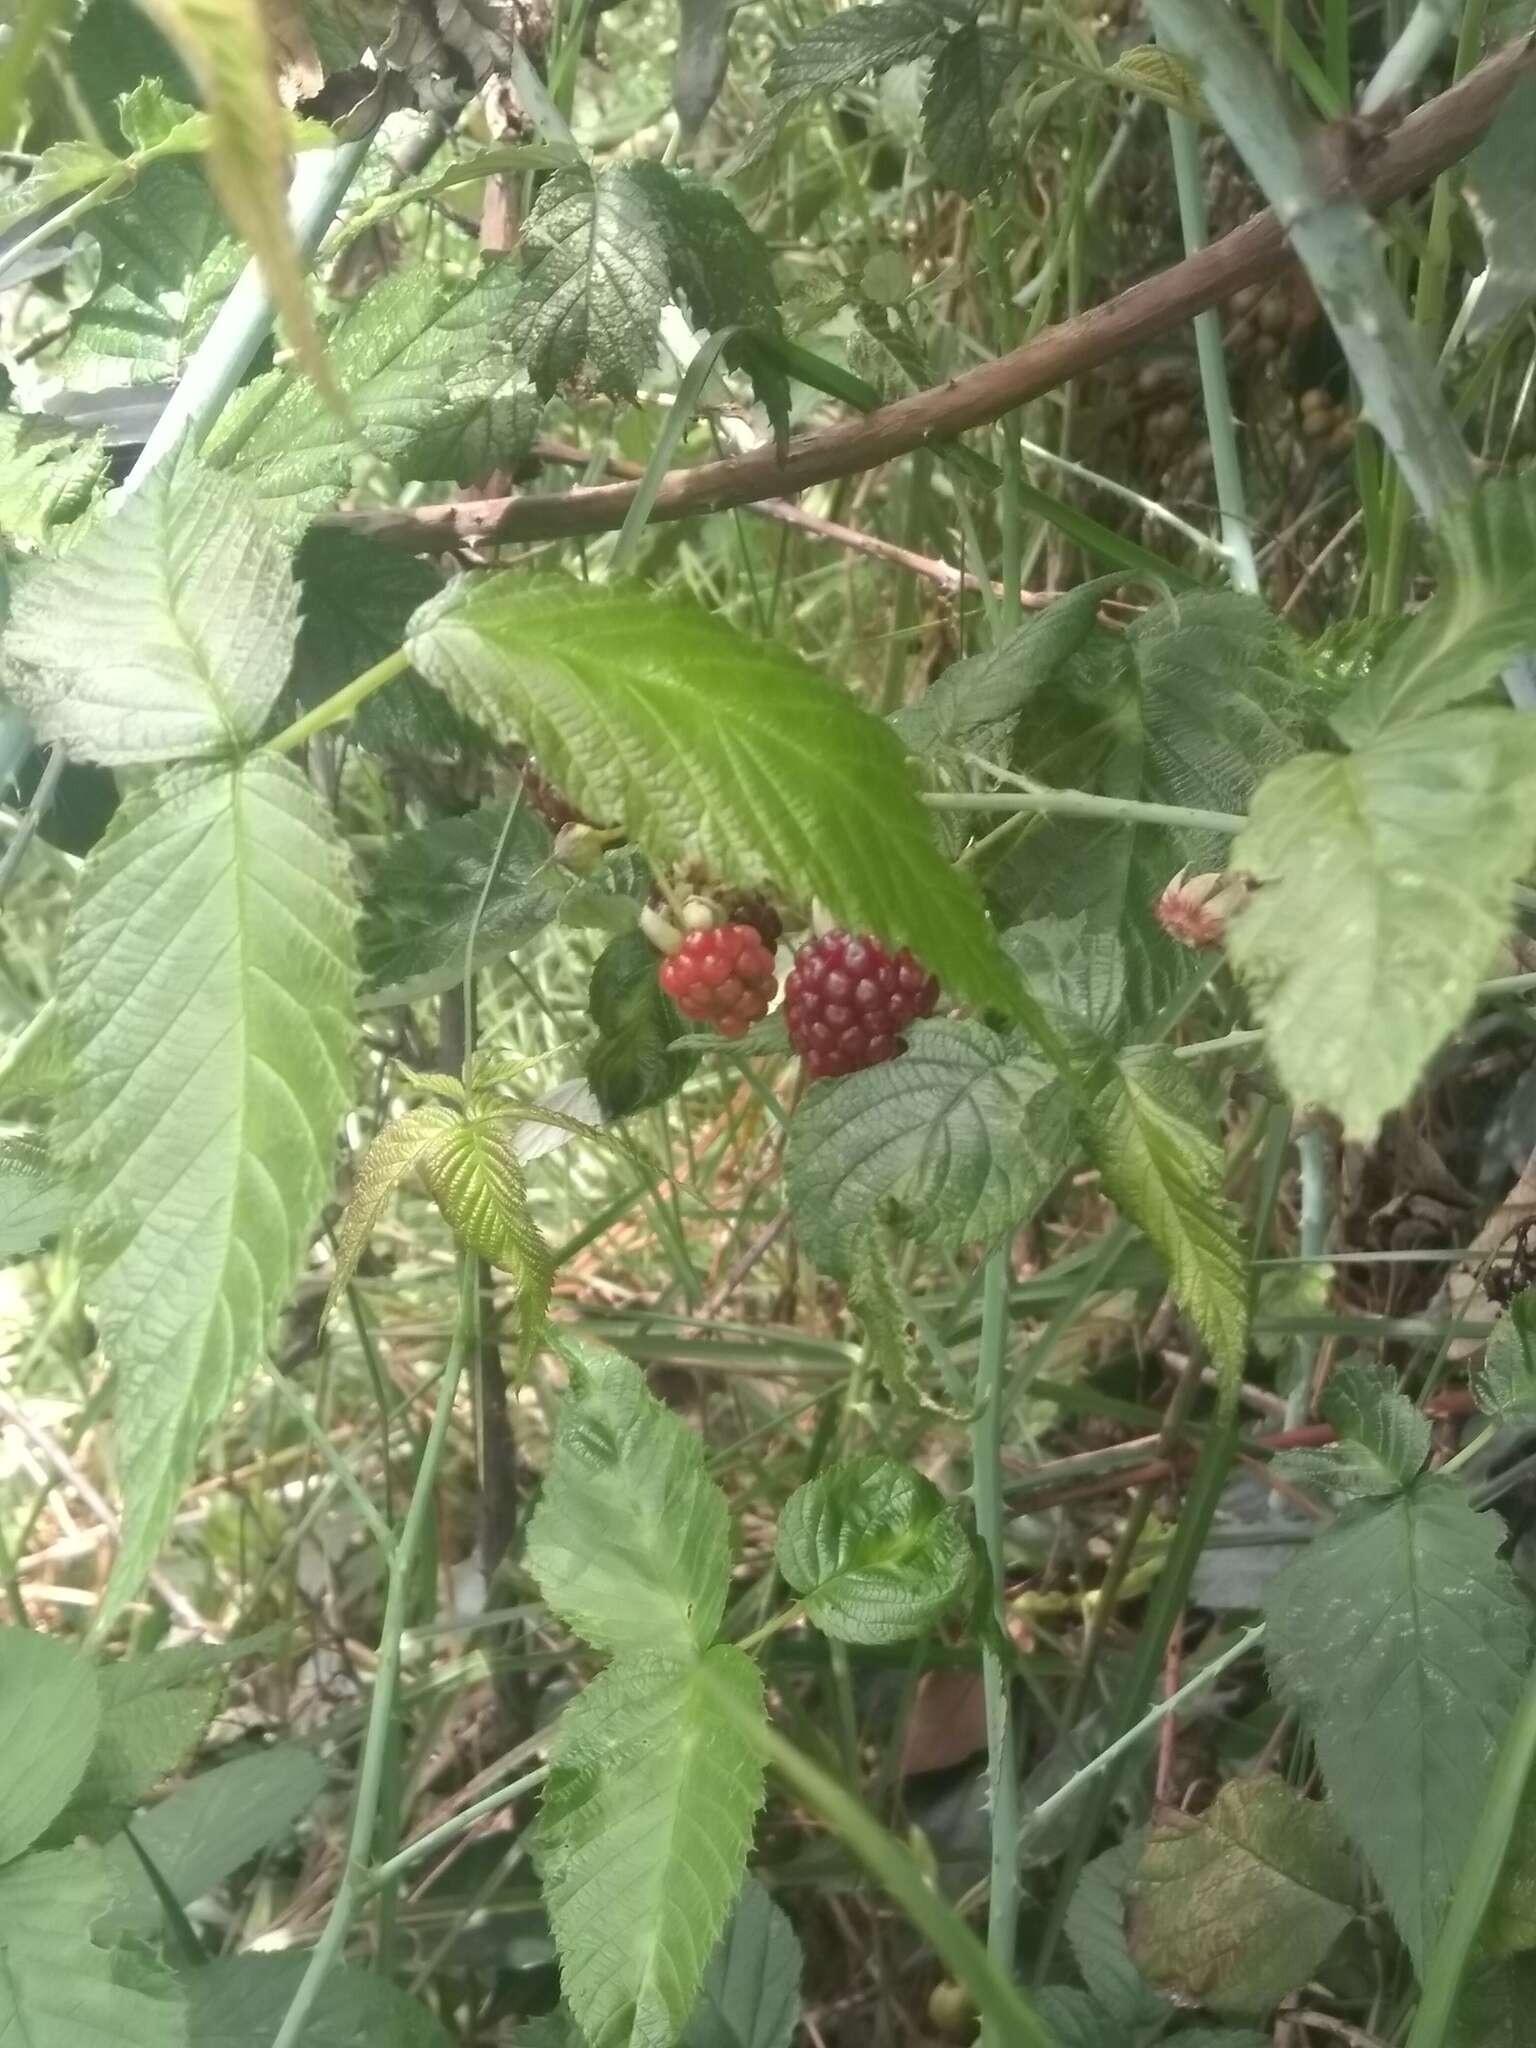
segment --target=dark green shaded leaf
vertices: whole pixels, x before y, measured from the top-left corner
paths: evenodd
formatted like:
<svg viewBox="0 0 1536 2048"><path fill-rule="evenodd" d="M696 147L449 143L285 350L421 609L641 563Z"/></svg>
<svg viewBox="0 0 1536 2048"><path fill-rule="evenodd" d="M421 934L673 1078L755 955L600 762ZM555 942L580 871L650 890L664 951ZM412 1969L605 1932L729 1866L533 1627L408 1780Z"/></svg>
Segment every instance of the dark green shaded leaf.
<svg viewBox="0 0 1536 2048"><path fill-rule="evenodd" d="M1095 628L1097 606L1104 594L1123 580L1115 576L1084 584L1054 601L986 651L951 664L932 683L920 700L896 714L893 724L913 753L923 755L941 747L965 746L984 752L1005 736L1036 692L1048 685L1062 664L1082 649Z"/></svg>
<svg viewBox="0 0 1536 2048"><path fill-rule="evenodd" d="M767 80L768 105L761 137L754 137L753 154L757 153L779 122L808 100L878 76L896 66L928 56L941 46L945 34L943 14L927 0L887 0L887 4L854 6L835 13L775 55Z"/></svg>
<svg viewBox="0 0 1536 2048"><path fill-rule="evenodd" d="M1084 914L1070 920L1042 918L1003 933L1003 945L1020 970L1030 992L1066 1037L1086 1031L1112 1041L1119 1037L1125 996L1125 965L1119 941L1114 932L1092 928Z"/></svg>
<svg viewBox="0 0 1536 2048"><path fill-rule="evenodd" d="M1126 1929L1128 1896L1139 1858L1141 1835L1128 1837L1085 1865L1063 1923L1075 1960L1097 2006L1112 2018L1130 2044L1158 2038L1168 2024L1168 2002L1150 1985L1131 1954Z"/></svg>
<svg viewBox="0 0 1536 2048"><path fill-rule="evenodd" d="M970 1547L957 1515L927 1478L887 1457L871 1456L835 1464L796 1491L784 1507L776 1545L777 1563L787 1583L801 1596L809 1618L829 1636L844 1641L879 1645L904 1640L928 1628L958 1596L969 1573Z"/></svg>
<svg viewBox="0 0 1536 2048"><path fill-rule="evenodd" d="M682 2048L788 2048L800 2015L801 1949L788 1919L756 1877L747 1876L728 1925L706 1969L698 2003L682 2038Z"/></svg>
<svg viewBox="0 0 1536 2048"><path fill-rule="evenodd" d="M1446 2041L1446 2048L1529 2048L1532 2008L1536 2006L1536 1953L1473 1968L1467 1975Z"/></svg>
<svg viewBox="0 0 1536 2048"><path fill-rule="evenodd" d="M1283 1453L1276 1463L1287 1476L1344 1494L1363 1497L1392 1494L1412 1483L1430 1454L1431 1421L1399 1391L1396 1378L1384 1369L1353 1361L1339 1367L1330 1378L1320 1404L1322 1418L1336 1427L1341 1441L1329 1447Z"/></svg>
<svg viewBox="0 0 1536 2048"><path fill-rule="evenodd" d="M682 1086L697 1064L697 1054L674 1049L673 1041L683 1035L683 1021L658 983L658 957L643 933L635 929L616 936L597 958L589 985L589 1008L599 1035L585 1062L585 1073L606 1118L622 1118L669 1099Z"/></svg>
<svg viewBox="0 0 1536 2048"><path fill-rule="evenodd" d="M1024 46L1009 29L972 22L949 35L934 62L923 106L923 144L939 183L972 199L994 188L1013 167L1013 159L1001 157L994 147L993 126L1004 101L1007 86L1025 56Z"/></svg>
<svg viewBox="0 0 1536 2048"><path fill-rule="evenodd" d="M303 1951L287 1954L251 1953L217 1959L187 1976L191 2048L270 2048L311 1958ZM449 2048L449 2038L435 2018L412 1997L387 1980L363 1968L337 1964L328 1974L298 2038L298 2048Z"/></svg>
<svg viewBox="0 0 1536 2048"><path fill-rule="evenodd" d="M1489 1337L1483 1366L1472 1381L1477 1402L1485 1412L1502 1418L1536 1412L1536 1289L1528 1288L1514 1298Z"/></svg>

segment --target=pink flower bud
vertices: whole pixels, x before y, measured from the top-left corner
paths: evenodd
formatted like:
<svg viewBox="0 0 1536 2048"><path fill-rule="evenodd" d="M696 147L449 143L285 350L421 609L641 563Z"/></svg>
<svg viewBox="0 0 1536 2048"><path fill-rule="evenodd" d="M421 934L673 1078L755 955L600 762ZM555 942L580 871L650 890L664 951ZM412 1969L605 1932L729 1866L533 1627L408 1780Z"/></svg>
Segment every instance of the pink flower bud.
<svg viewBox="0 0 1536 2048"><path fill-rule="evenodd" d="M1177 942L1192 949L1210 949L1222 945L1230 915L1245 904L1253 889L1250 877L1238 870L1191 875L1187 867L1174 876L1158 898L1154 912L1162 929Z"/></svg>

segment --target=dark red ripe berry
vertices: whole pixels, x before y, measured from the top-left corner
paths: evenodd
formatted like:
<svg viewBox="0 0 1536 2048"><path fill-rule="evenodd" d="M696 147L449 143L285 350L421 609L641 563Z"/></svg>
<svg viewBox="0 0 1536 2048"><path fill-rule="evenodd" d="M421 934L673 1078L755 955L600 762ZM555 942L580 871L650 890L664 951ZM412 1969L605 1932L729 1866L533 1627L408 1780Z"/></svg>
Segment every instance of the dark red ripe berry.
<svg viewBox="0 0 1536 2048"><path fill-rule="evenodd" d="M915 1019L932 1014L940 986L907 949L891 954L876 940L835 930L800 947L785 986L785 1011L790 1039L814 1078L844 1075L881 1063L906 1050L901 1033Z"/></svg>
<svg viewBox="0 0 1536 2048"><path fill-rule="evenodd" d="M783 922L778 910L766 897L755 893L739 892L726 897L723 906L725 916L730 922L749 925L754 928L770 951L777 947L783 932Z"/></svg>
<svg viewBox="0 0 1536 2048"><path fill-rule="evenodd" d="M685 1017L697 1022L713 1024L721 1034L734 1039L767 1014L777 985L773 956L754 927L741 922L688 933L678 951L661 963L659 983Z"/></svg>

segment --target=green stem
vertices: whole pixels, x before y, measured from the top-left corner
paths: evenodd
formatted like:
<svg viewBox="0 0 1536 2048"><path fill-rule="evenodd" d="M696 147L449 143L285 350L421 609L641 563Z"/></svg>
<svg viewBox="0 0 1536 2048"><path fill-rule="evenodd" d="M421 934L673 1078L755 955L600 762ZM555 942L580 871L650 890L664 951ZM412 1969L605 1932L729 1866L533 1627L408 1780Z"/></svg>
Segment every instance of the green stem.
<svg viewBox="0 0 1536 2048"><path fill-rule="evenodd" d="M1005 1560L1001 1448L1009 1330L1007 1248L991 1252L984 1271L980 1346L977 1374L977 1411L972 1430L972 1487L978 1533L989 1562L997 1640L984 1640L982 1648L984 1697L988 1742L988 1806L991 1842L987 1950L997 1968L1012 1981L1015 1968L1020 1900L1019 1865L1019 1765L1011 1693L1011 1674L998 1647L1007 1625L1004 1598ZM1006 2048L1008 2036L987 2022L981 2035L983 2048Z"/></svg>
<svg viewBox="0 0 1536 2048"><path fill-rule="evenodd" d="M1502 1871L1536 1763L1536 1667L1532 1665L1514 1716L1506 1731L1473 1836L1457 1878L1448 1911L1425 1971L1420 2005L1405 2048L1442 2048L1448 2037L1465 1968Z"/></svg>
<svg viewBox="0 0 1536 2048"><path fill-rule="evenodd" d="M981 812L1028 812L1110 820L1128 824L1151 823L1188 831L1206 831L1234 835L1245 829L1248 820L1240 815L1099 795L1082 791L1055 789L999 792L929 793L921 799L930 809Z"/></svg>
<svg viewBox="0 0 1536 2048"><path fill-rule="evenodd" d="M385 657L351 682L302 715L269 742L267 750L279 754L291 752L316 734L348 717L361 703L408 668L410 659L402 648Z"/></svg>
<svg viewBox="0 0 1536 2048"><path fill-rule="evenodd" d="M549 1776L551 1766L545 1764L485 1796L427 1833L408 1843L386 1862L373 1869L366 1881L366 1888L371 1891L396 1881L401 1874L434 1852L458 1839L484 1819L498 1812L543 1784Z"/></svg>
<svg viewBox="0 0 1536 2048"><path fill-rule="evenodd" d="M475 1259L461 1250L458 1259L458 1305L450 1348L406 1518L391 1558L378 1661L358 1777L346 1863L328 1921L275 2039L272 2048L295 2048L330 1969L340 1959L352 1922L372 1882L366 1863L373 1843L387 1751L399 1690L402 1638L408 1616L417 1559L433 1512L435 1488L466 1350L477 1319Z"/></svg>

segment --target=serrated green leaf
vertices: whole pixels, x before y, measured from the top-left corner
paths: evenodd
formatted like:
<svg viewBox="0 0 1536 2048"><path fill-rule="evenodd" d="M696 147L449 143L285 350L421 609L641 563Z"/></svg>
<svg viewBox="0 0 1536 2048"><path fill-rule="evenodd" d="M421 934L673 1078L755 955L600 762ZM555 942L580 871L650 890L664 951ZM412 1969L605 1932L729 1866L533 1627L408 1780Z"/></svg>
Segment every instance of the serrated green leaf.
<svg viewBox="0 0 1536 2048"><path fill-rule="evenodd" d="M921 756L942 747L968 746L983 751L1005 736L1035 693L1047 686L1062 664L1080 651L1094 631L1098 604L1122 579L1112 576L1084 584L1062 596L985 651L951 664L933 681L918 702L896 713L892 723L911 751Z"/></svg>
<svg viewBox="0 0 1536 2048"><path fill-rule="evenodd" d="M1008 1008L1016 1002L1017 984L970 883L943 862L909 782L899 744L889 729L781 646L750 640L694 606L653 599L632 586L599 588L569 580L518 574L464 579L415 616L408 641L409 657L465 712L503 738L523 738L587 816L620 821L657 866L693 858L722 881L753 889L776 884L792 897L817 895L852 926L911 946L955 993Z"/></svg>
<svg viewBox="0 0 1536 2048"><path fill-rule="evenodd" d="M1530 1617L1513 1575L1496 1554L1503 1530L1495 1518L1474 1512L1456 1482L1431 1476L1389 1502L1354 1502L1270 1583L1267 1658L1282 1699L1300 1709L1338 1814L1364 1854L1412 1956L1423 1969L1482 1806L1486 1785L1530 1655Z"/></svg>
<svg viewBox="0 0 1536 2048"><path fill-rule="evenodd" d="M333 1274L324 1314L328 1315L355 1276L359 1262L388 1201L401 1181L418 1167L459 1121L461 1112L438 1101L416 1107L396 1121L384 1126L375 1136L357 1172L352 1196L344 1211L337 1230Z"/></svg>
<svg viewBox="0 0 1536 2048"><path fill-rule="evenodd" d="M910 1307L899 1286L889 1228L877 1213L852 1240L847 1296L848 1304L861 1322L870 1359L893 1402L909 1410L921 1405L950 1412L927 1388L923 1358L914 1339Z"/></svg>
<svg viewBox="0 0 1536 2048"><path fill-rule="evenodd" d="M251 1953L223 1957L200 1967L187 1978L191 2048L270 2048L310 1960L306 1953ZM298 2037L298 2048L449 2048L449 2037L436 2019L418 2001L386 1979L362 1968L338 1964L329 1971Z"/></svg>
<svg viewBox="0 0 1536 2048"><path fill-rule="evenodd" d="M1140 1046L1097 1058L1088 1077L1092 1100L1086 1111L1091 1152L1107 1191L1126 1217L1141 1229L1166 1259L1174 1297L1201 1335L1230 1385L1241 1372L1248 1328L1248 1284L1238 1214L1222 1192L1225 1158L1192 1075L1165 1046Z"/></svg>
<svg viewBox="0 0 1536 2048"><path fill-rule="evenodd" d="M1533 2005L1536 2001L1536 1955L1525 1955L1471 1969L1465 1981L1446 2041L1446 2048L1527 2048Z"/></svg>
<svg viewBox="0 0 1536 2048"><path fill-rule="evenodd" d="M0 1628L0 1741L6 1762L0 1776L0 1863L7 1863L30 1847L65 1808L87 1768L100 1728L101 1710L95 1670L76 1649L26 1628Z"/></svg>
<svg viewBox="0 0 1536 2048"><path fill-rule="evenodd" d="M122 168L119 158L98 143L68 138L52 144L43 150L24 178L0 193L0 231L5 231L97 185L117 177Z"/></svg>
<svg viewBox="0 0 1536 2048"><path fill-rule="evenodd" d="M768 108L751 153L756 155L779 123L806 101L880 75L894 67L932 54L944 41L944 15L926 0L886 0L886 4L855 6L838 11L776 54L767 79Z"/></svg>
<svg viewBox="0 0 1536 2048"><path fill-rule="evenodd" d="M521 1358L528 1360L544 1324L553 1278L551 1253L529 1210L526 1184L513 1146L513 1121L501 1116L474 1115L459 1119L422 1155L421 1166L430 1191L456 1239L479 1257L517 1277Z"/></svg>
<svg viewBox="0 0 1536 2048"><path fill-rule="evenodd" d="M527 1562L548 1605L598 1649L619 1653L656 1649L678 1654L709 1644L723 1616L729 1572L729 1520L724 1497L707 1475L702 1444L683 1421L650 1394L637 1367L614 1352L569 1340L556 1341L570 1372L550 1468L528 1531Z"/></svg>
<svg viewBox="0 0 1536 2048"><path fill-rule="evenodd" d="M1227 2013L1265 2012L1312 1976L1353 1915L1352 1861L1322 1808L1273 1777L1227 1782L1211 1807L1198 1817L1164 1808L1148 1830L1135 1879L1130 1926L1131 1952L1151 1981L1179 1997Z"/></svg>
<svg viewBox="0 0 1536 2048"><path fill-rule="evenodd" d="M1439 529L1441 573L1433 601L1415 617L1334 714L1332 722L1347 745L1360 749L1394 727L1441 712L1494 687L1499 670L1517 655L1536 645L1536 595L1529 569L1536 550L1536 471L1519 477L1487 479L1472 496L1452 506Z"/></svg>
<svg viewBox="0 0 1536 2048"><path fill-rule="evenodd" d="M1084 1991L1077 1988L1053 1985L1045 1987L1036 1994L1036 2010L1057 2048L1128 2048L1155 2037L1145 2033L1128 2037L1121 2020L1098 2004Z"/></svg>
<svg viewBox="0 0 1536 2048"><path fill-rule="evenodd" d="M543 188L523 226L521 289L512 311L512 338L542 396L577 376L613 398L633 398L638 382L657 360L659 319L670 294L665 234L637 167L619 162L595 175L584 169L555 174Z"/></svg>
<svg viewBox="0 0 1536 2048"><path fill-rule="evenodd" d="M301 623L288 683L295 715L318 704L398 648L411 614L441 587L441 576L428 563L348 529L314 526L305 534L294 561L303 596ZM408 671L369 696L354 712L347 727L349 737L371 751L420 757L451 754L472 743L474 729L456 715L441 694Z"/></svg>
<svg viewBox="0 0 1536 2048"><path fill-rule="evenodd" d="M560 1959L563 1990L590 2048L672 2048L694 2007L703 1975L740 1884L763 1788L762 1766L753 1746L715 1700L720 1688L733 1697L738 1713L762 1716L762 1684L754 1664L731 1645L718 1645L700 1655L627 1654L601 1675L560 1718L538 1832L544 1898Z"/></svg>
<svg viewBox="0 0 1536 2048"><path fill-rule="evenodd" d="M146 76L117 99L118 122L125 141L136 155L169 148L172 153L205 146L210 124L193 106L168 94L161 78ZM195 143L187 139L186 131L193 127L202 139Z"/></svg>
<svg viewBox="0 0 1536 2048"><path fill-rule="evenodd" d="M331 1174L334 1131L350 1098L352 952L347 862L329 821L296 768L260 757L237 767L174 770L132 793L83 870L64 937L58 992L66 1050L80 1078L60 1110L59 1155L79 1187L77 1218L87 1289L116 1378L115 1420L124 1502L124 1540L108 1591L107 1612L135 1591L191 1475L199 1441L250 1373L289 1290Z"/></svg>
<svg viewBox="0 0 1536 2048"><path fill-rule="evenodd" d="M1483 239L1486 261L1479 297L1466 333L1469 342L1483 341L1536 295L1536 196L1529 174L1529 142L1536 119L1536 81L1521 77L1501 106L1493 123L1465 163L1462 188Z"/></svg>
<svg viewBox="0 0 1536 2048"><path fill-rule="evenodd" d="M855 1075L812 1086L791 1120L785 1183L801 1240L817 1262L832 1272L848 1272L858 1243L878 1210L893 1204L907 1232L942 1249L996 1242L1030 1216L1073 1157L1074 1142L1066 1096L1047 1069L976 1021L932 1018L912 1026L905 1055Z"/></svg>
<svg viewBox="0 0 1536 2048"><path fill-rule="evenodd" d="M373 871L363 902L358 946L366 993L363 1007L371 1009L415 1001L463 983L470 932L507 823L508 805L497 804L391 836ZM557 915L567 881L552 863L553 841L546 825L525 801L516 806L502 859L475 932L474 967L481 968L529 944Z"/></svg>
<svg viewBox="0 0 1536 2048"><path fill-rule="evenodd" d="M186 2009L174 1977L147 1957L119 1958L92 1937L111 1904L114 1892L103 1852L81 1843L60 1851L40 1852L0 1868L0 2037L22 2048L82 2048L98 2042L105 2048L188 2048Z"/></svg>
<svg viewBox="0 0 1536 2048"><path fill-rule="evenodd" d="M108 480L108 460L99 436L82 441L47 419L0 413L0 530L10 539L40 541L57 525L71 521L85 511Z"/></svg>
<svg viewBox="0 0 1536 2048"><path fill-rule="evenodd" d="M923 145L938 181L947 188L973 199L992 189L1012 167L1012 159L1002 159L994 147L993 126L1003 104L1007 86L1025 56L1024 47L1012 30L972 21L949 35L935 58L923 104Z"/></svg>
<svg viewBox="0 0 1536 2048"><path fill-rule="evenodd" d="M697 2006L682 2037L682 2048L788 2048L800 2015L801 1950L789 1920L756 1877L747 1876L728 1925L706 1968Z"/></svg>
<svg viewBox="0 0 1536 2048"><path fill-rule="evenodd" d="M133 1807L184 1761L202 1736L218 1704L223 1684L222 1672L207 1665L200 1650L192 1653L170 1651L97 1664L94 1671L101 1709L100 1724L87 1767L70 1800L58 1832L87 1833L100 1837L115 1830Z"/></svg>
<svg viewBox="0 0 1536 2048"><path fill-rule="evenodd" d="M1211 121L1212 117L1200 91L1198 79L1194 72L1169 51L1156 45L1137 45L1123 51L1113 64L1107 67L1103 77L1108 84L1120 86L1197 120Z"/></svg>
<svg viewBox="0 0 1536 2048"><path fill-rule="evenodd" d="M1278 1075L1296 1101L1319 1103L1340 1116L1350 1137L1372 1137L1384 1116L1406 1099L1434 1050L1462 1020L1508 926L1508 890L1536 844L1536 723L1511 710L1471 709L1425 717L1384 731L1364 750L1344 758L1310 754L1277 771L1261 786L1232 858L1261 884L1228 931L1228 951L1255 998Z"/></svg>
<svg viewBox="0 0 1536 2048"><path fill-rule="evenodd" d="M1014 927L1002 935L1003 945L1020 970L1032 996L1068 1037L1086 1030L1113 1042L1120 1035L1125 997L1125 962L1117 934L1092 927L1082 913L1071 920L1044 918Z"/></svg>
<svg viewBox="0 0 1536 2048"><path fill-rule="evenodd" d="M1473 1392L1482 1411L1501 1419L1536 1412L1536 1289L1527 1289L1513 1298L1489 1337L1482 1367L1473 1380Z"/></svg>
<svg viewBox="0 0 1536 2048"><path fill-rule="evenodd" d="M3 643L9 689L30 714L42 740L64 742L76 757L114 767L227 754L258 735L286 677L298 629L297 593L288 554L237 484L190 464L165 465L116 513L61 557L18 579Z"/></svg>
<svg viewBox="0 0 1536 2048"><path fill-rule="evenodd" d="M1320 1404L1322 1418L1338 1429L1340 1441L1336 1445L1284 1453L1274 1462L1282 1473L1305 1484L1321 1485L1346 1496L1367 1497L1397 1493L1412 1482L1428 1458L1431 1439L1430 1420L1399 1392L1396 1377L1382 1368L1350 1361L1331 1375Z"/></svg>
<svg viewBox="0 0 1536 2048"><path fill-rule="evenodd" d="M0 1137L0 1259L31 1256L67 1226L72 1204L68 1184L53 1167L46 1141L30 1133Z"/></svg>
<svg viewBox="0 0 1536 2048"><path fill-rule="evenodd" d="M1139 1859L1141 1836L1136 1834L1100 1854L1084 1867L1065 1917L1064 1930L1079 1969L1097 2004L1121 2030L1119 2039L1129 2044L1158 2039L1167 2026L1169 2004L1150 1984L1131 1955L1126 1929L1128 1896Z"/></svg>
<svg viewBox="0 0 1536 2048"><path fill-rule="evenodd" d="M697 1054L676 1049L674 1041L683 1035L683 1021L658 982L656 953L640 930L629 930L614 938L598 957L589 982L589 1011L600 1035L585 1060L584 1071L606 1118L622 1118L671 1098L697 1066Z"/></svg>
<svg viewBox="0 0 1536 2048"><path fill-rule="evenodd" d="M1055 668L1048 691L1036 691L1017 730L1013 764L1049 785L1180 806L1242 814L1265 771L1294 754L1308 708L1283 631L1261 601L1227 592L1179 596L1156 605L1122 635L1093 634L1078 655ZM985 874L988 891L1005 926L1043 916L1086 916L1090 929L1118 933L1125 952L1128 1017L1145 1021L1188 988L1200 971L1199 958L1170 939L1157 923L1155 906L1162 889L1183 864L1218 870L1228 863L1229 841L1217 835L1142 824L1059 818L1040 819Z"/></svg>
<svg viewBox="0 0 1536 2048"><path fill-rule="evenodd" d="M808 1617L829 1636L848 1643L881 1644L904 1640L925 1630L958 1597L970 1570L969 1544L957 1514L927 1478L887 1457L870 1456L835 1464L792 1494L782 1513L776 1547L777 1564L786 1581L802 1598Z"/></svg>

